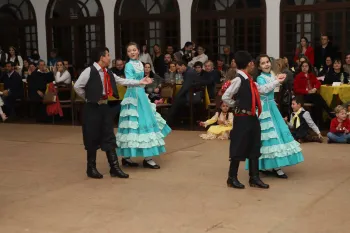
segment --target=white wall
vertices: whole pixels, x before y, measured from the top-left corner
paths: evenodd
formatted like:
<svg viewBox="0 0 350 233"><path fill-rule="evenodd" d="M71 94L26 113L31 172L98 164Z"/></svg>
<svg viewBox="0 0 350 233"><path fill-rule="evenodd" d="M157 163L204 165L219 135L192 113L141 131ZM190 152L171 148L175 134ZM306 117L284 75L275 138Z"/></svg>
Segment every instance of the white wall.
<svg viewBox="0 0 350 233"><path fill-rule="evenodd" d="M266 36L267 34L266 43L266 50L268 55L277 58L280 56L280 0L265 0L266 2Z"/></svg>
<svg viewBox="0 0 350 233"><path fill-rule="evenodd" d="M280 34L280 0L266 0L267 14L266 19L267 51L268 55L275 57L279 57L280 49L280 40L279 42ZM37 23L38 37L38 49L42 59L47 60L47 53L46 22L45 18L46 14L46 10L49 0L31 0L35 10ZM114 11L116 2L122 0L100 0L104 11L105 19L105 33L106 45L110 50L111 57L115 58L115 49L116 43L119 38L115 38L114 29L115 31ZM193 0L178 0L180 12L180 24L181 32L180 36L181 46L183 46L185 42L191 40L191 11Z"/></svg>

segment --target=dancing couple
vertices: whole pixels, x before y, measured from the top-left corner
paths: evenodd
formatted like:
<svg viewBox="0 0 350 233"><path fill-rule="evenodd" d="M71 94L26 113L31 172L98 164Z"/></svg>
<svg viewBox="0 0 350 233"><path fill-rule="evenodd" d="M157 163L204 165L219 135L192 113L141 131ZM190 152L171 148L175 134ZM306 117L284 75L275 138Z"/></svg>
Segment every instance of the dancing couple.
<svg viewBox="0 0 350 233"><path fill-rule="evenodd" d="M233 129L230 133L230 165L227 184L230 187L241 189L246 188L237 178L240 161L247 160L246 167L249 171L249 183L251 187L255 187L267 189L269 185L264 183L259 176L259 170L265 173L274 175L280 178L287 178L287 175L280 169L283 167L298 164L304 160L301 151L299 143L295 141L281 115L274 100L274 89L285 81L286 76L282 73L276 77L272 75L270 58L266 55L262 55L258 57L255 64L250 54L245 51L238 51L235 55L235 60L238 68L237 75L231 82L231 84L222 97L222 100L234 108L235 120ZM254 71L256 65L259 74L256 84L250 74Z"/></svg>
<svg viewBox="0 0 350 233"><path fill-rule="evenodd" d="M155 105L150 103L144 89L145 85L152 83L153 80L148 77L144 77L143 64L138 60L139 50L135 43L129 43L127 47L127 53L130 59L125 68L126 79L121 78L112 73L108 68L110 63L110 57L108 48L95 48L92 52L93 65L85 69L81 74L74 86L76 93L85 100L83 115L83 126L82 124L84 146L87 153L87 168L86 172L88 177L98 179L103 178L103 175L96 169L96 158L97 150L100 149L106 153L110 168L111 177L127 178L130 176L123 172L120 167L117 156L117 151L119 156L124 156L122 165L136 167L138 164L132 161L131 158L140 156L145 158L143 163L144 167L155 169L161 168L151 158L165 152L164 139L171 131L163 118L156 112ZM109 105L109 99L118 96L117 85L129 86L121 103L121 109L117 137L114 133L114 120L116 113L113 107Z"/></svg>

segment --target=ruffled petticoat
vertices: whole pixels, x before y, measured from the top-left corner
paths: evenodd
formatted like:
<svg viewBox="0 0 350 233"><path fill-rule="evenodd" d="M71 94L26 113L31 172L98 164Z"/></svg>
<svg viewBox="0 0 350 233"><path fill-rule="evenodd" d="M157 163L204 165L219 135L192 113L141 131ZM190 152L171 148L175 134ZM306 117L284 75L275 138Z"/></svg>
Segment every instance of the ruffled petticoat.
<svg viewBox="0 0 350 233"><path fill-rule="evenodd" d="M259 159L259 170L266 170L288 166L295 165L299 163L304 161L303 154L302 156L300 145L292 136L288 127L281 115L274 101L264 101L262 107L262 112L259 118L261 126L261 141L262 145L261 150L261 156ZM246 164L246 169L248 169L248 161Z"/></svg>
<svg viewBox="0 0 350 233"><path fill-rule="evenodd" d="M164 146L165 144L164 139L171 131L170 127L167 125L165 120L156 111L156 105L150 102L142 87L129 87L121 104L121 109L119 121L118 131L116 135L117 146L117 153L119 156L132 157L139 157L137 156L146 157L157 156L166 151Z"/></svg>

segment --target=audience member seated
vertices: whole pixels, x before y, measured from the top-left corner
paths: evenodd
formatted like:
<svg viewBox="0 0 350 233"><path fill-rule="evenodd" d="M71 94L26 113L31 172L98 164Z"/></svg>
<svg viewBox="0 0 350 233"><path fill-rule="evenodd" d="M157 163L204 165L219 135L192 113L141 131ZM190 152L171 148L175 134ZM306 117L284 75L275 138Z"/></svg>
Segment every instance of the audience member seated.
<svg viewBox="0 0 350 233"><path fill-rule="evenodd" d="M68 70L69 73L71 77L71 80L73 81L77 80L74 78L76 77L75 74L75 70L72 64L70 64L68 60L63 60L63 63L66 70Z"/></svg>
<svg viewBox="0 0 350 233"><path fill-rule="evenodd" d="M215 99L216 95L216 85L219 81L220 83L220 74L218 71L214 70L214 67L212 61L209 60L205 62L204 66L204 70L202 73L203 80L208 81L207 89L210 99Z"/></svg>
<svg viewBox="0 0 350 233"><path fill-rule="evenodd" d="M38 67L38 70L34 72L29 76L27 80L28 84L28 97L31 102L35 108L36 118L37 122L46 122L47 120L46 107L43 103L43 100L47 86L50 82L53 82L53 75L48 69L44 61L40 59Z"/></svg>
<svg viewBox="0 0 350 233"><path fill-rule="evenodd" d="M334 81L335 82L338 82L347 84L349 81L349 74L343 71L345 70L343 69L341 59L334 59L333 68L333 69L326 74L325 78L323 83L327 85L332 85Z"/></svg>
<svg viewBox="0 0 350 233"><path fill-rule="evenodd" d="M332 110L325 101L317 92L320 88L321 84L311 70L311 64L305 61L301 63L301 68L302 72L301 72L295 77L294 84L294 94L297 95L303 96L305 102L312 103L315 105L315 113L318 120L322 123L322 109L324 109L331 118L333 117Z"/></svg>
<svg viewBox="0 0 350 233"><path fill-rule="evenodd" d="M122 78L125 78L124 65L124 63L122 59L116 59L116 66L111 68L111 71L118 76Z"/></svg>
<svg viewBox="0 0 350 233"><path fill-rule="evenodd" d="M24 59L23 62L23 67L21 75L23 79L26 79L28 76L29 63L27 59Z"/></svg>
<svg viewBox="0 0 350 233"><path fill-rule="evenodd" d="M172 56L169 54L165 54L164 57L164 61L165 67L164 71L165 73L160 76L164 78L166 73L168 72L170 65L172 61Z"/></svg>
<svg viewBox="0 0 350 233"><path fill-rule="evenodd" d="M302 142L317 142L322 143L323 139L321 133L319 129L312 119L310 113L303 108L303 99L300 97L296 97L292 99L292 105L293 113L291 113L289 123L287 118L286 116L285 120L288 125L295 140L301 143ZM310 132L311 130L315 133L316 133L317 136L312 135Z"/></svg>
<svg viewBox="0 0 350 233"><path fill-rule="evenodd" d="M21 77L15 70L15 64L12 62L8 62L7 61L6 66L7 73L2 76L2 81L4 84L4 91L2 92L2 96L4 103L4 110L5 114L9 117L11 117L15 116L15 108L16 100L18 99L22 99L24 94L22 78Z"/></svg>
<svg viewBox="0 0 350 233"><path fill-rule="evenodd" d="M350 144L350 121L347 117L346 109L342 106L338 105L335 109L336 116L331 122L330 127L330 131L327 135L328 139L328 143L346 143Z"/></svg>
<svg viewBox="0 0 350 233"><path fill-rule="evenodd" d="M63 61L57 61L57 62L53 70L54 74L55 82L57 84L71 84L71 76L69 72L66 68L63 63Z"/></svg>
<svg viewBox="0 0 350 233"><path fill-rule="evenodd" d="M49 68L53 68L57 61L59 60L57 56L57 51L56 49L52 49L50 52L50 56L48 60L47 65Z"/></svg>
<svg viewBox="0 0 350 233"><path fill-rule="evenodd" d="M151 77L149 78L153 79L153 83L148 85L146 85L145 90L146 88L146 93L150 94L150 93L154 92L155 87L156 88L159 88L163 82L162 78L158 75L154 73L151 69L151 65L150 63L146 63L145 65L144 63L144 77Z"/></svg>
<svg viewBox="0 0 350 233"><path fill-rule="evenodd" d="M169 68L167 72L166 72L164 76L165 82L165 83L174 84L176 83L176 76L177 72L176 65L177 63L174 61L169 64Z"/></svg>
<svg viewBox="0 0 350 233"><path fill-rule="evenodd" d="M203 65L207 60L208 62L208 57L205 53L205 49L201 46L199 46L198 45L197 50L198 55L191 60L188 64L189 67L194 67L194 66L197 62L201 62Z"/></svg>
<svg viewBox="0 0 350 233"><path fill-rule="evenodd" d="M325 62L326 66L320 68L318 74L318 76L324 76L328 74L333 68L333 61L331 57L326 57L326 61Z"/></svg>
<svg viewBox="0 0 350 233"><path fill-rule="evenodd" d="M350 53L347 53L346 56L345 60L345 64L343 65L344 71L345 72L349 74L350 74Z"/></svg>
<svg viewBox="0 0 350 233"><path fill-rule="evenodd" d="M183 48L179 51L174 54L174 58L176 62L179 61L185 61L187 63L192 60L192 57L193 43L189 41L187 42L186 42Z"/></svg>

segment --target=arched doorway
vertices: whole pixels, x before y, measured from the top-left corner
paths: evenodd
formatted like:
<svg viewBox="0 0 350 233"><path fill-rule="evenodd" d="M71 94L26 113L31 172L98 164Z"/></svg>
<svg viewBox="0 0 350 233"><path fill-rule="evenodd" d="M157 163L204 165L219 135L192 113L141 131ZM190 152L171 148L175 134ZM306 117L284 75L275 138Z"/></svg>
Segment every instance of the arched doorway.
<svg viewBox="0 0 350 233"><path fill-rule="evenodd" d="M103 12L102 6L99 0L50 0L46 13L47 31L47 35L48 53L53 48L57 49L59 57L68 60L79 69L87 66L92 62L90 57L91 49L96 47L105 45L104 13Z"/></svg>
<svg viewBox="0 0 350 233"><path fill-rule="evenodd" d="M38 48L37 39L37 28L35 12L33 6L29 0L2 0L0 3L0 44L3 50L7 52L9 46L15 46L23 57L30 56L32 50Z"/></svg>
<svg viewBox="0 0 350 233"><path fill-rule="evenodd" d="M115 19L116 23L115 36L117 40L116 47L116 54L125 57L125 45L131 41L138 43L145 43L149 46L149 50L154 44L159 44L163 49L168 45L178 47L180 43L180 19L179 8L177 0L118 0L115 10Z"/></svg>
<svg viewBox="0 0 350 233"><path fill-rule="evenodd" d="M290 58L294 57L295 50L299 43L300 37L304 36L308 38L313 47L319 45L321 35L328 35L333 45L338 51L338 56L343 57L345 51L349 51L350 47L350 42L349 38L350 34L350 30L348 26L350 23L350 0L281 0L281 56L286 56Z"/></svg>
<svg viewBox="0 0 350 233"><path fill-rule="evenodd" d="M192 6L192 38L197 44L205 47L208 53L215 59L218 55L223 53L223 48L226 44L231 46L231 51L243 50L247 50L254 56L264 53L266 49L266 5L265 0L194 0Z"/></svg>

